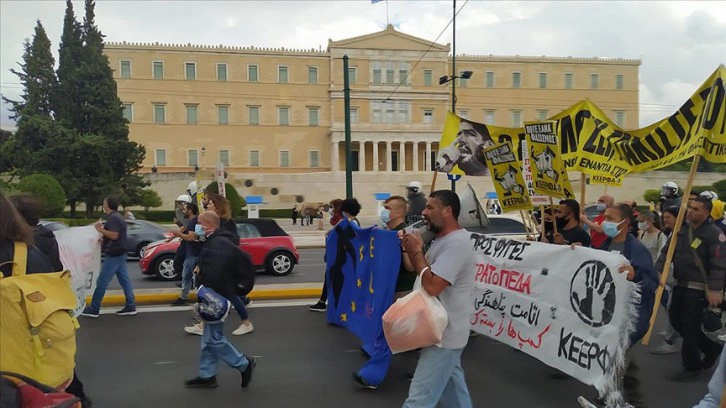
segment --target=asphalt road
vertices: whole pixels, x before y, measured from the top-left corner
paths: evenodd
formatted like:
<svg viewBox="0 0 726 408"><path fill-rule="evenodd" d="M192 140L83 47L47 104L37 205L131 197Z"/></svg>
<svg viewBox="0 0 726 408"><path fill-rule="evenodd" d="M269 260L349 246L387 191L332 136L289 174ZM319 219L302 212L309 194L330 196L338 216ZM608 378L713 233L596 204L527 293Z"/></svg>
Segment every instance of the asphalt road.
<svg viewBox="0 0 726 408"><path fill-rule="evenodd" d="M326 324L324 315L308 311L304 306L305 301L277 303L255 302L249 312L256 328L253 333L240 337L229 335L239 321L236 316L230 317L225 329L233 344L241 351L259 357L253 382L247 391L239 388L239 374L220 363L218 374L219 388L190 390L183 387L183 380L197 375L200 337L185 334L181 327L191 322L191 311L146 308L134 318L104 315L95 320L82 318L78 339L77 370L96 406L105 408L126 407L229 407L242 405L252 407L343 407L347 408L400 407L405 399L409 384L402 376L415 366L416 354L409 353L395 356L386 381L375 391L357 389L350 380L350 374L364 363L357 340L346 331ZM463 364L475 407L501 408L522 407L577 407L576 398L580 395L594 399L595 390L573 379L552 379L553 370L525 354L482 336L471 339L463 357ZM678 369L680 357L676 355L658 356L649 354L642 345L637 345L635 355L640 368L641 390L649 407L664 408L691 407L705 394L708 377L694 383L673 383L664 379L665 375Z"/></svg>
<svg viewBox="0 0 726 408"><path fill-rule="evenodd" d="M320 248L313 249L299 249L300 257L300 264L296 265L291 274L287 276L279 277L269 275L262 273L258 274L256 280L256 285L288 283L322 283L324 276L324 267L323 256L324 250ZM134 258L129 259L127 266L132 283L133 289L156 288L176 288L176 282L169 282L161 281L153 277L142 275L139 265L138 260ZM113 279L108 289L121 289L116 279Z"/></svg>

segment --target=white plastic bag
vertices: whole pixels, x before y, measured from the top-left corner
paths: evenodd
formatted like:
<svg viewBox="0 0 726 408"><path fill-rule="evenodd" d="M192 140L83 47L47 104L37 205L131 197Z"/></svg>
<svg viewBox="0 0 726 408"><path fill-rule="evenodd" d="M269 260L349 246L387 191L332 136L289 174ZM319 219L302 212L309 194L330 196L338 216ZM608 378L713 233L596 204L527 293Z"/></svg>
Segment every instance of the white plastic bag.
<svg viewBox="0 0 726 408"><path fill-rule="evenodd" d="M416 279L413 291L404 297L397 300L382 316L384 335L393 354L404 352L434 345L441 347L442 334L448 323L448 314L438 298L429 295L421 285L421 274Z"/></svg>

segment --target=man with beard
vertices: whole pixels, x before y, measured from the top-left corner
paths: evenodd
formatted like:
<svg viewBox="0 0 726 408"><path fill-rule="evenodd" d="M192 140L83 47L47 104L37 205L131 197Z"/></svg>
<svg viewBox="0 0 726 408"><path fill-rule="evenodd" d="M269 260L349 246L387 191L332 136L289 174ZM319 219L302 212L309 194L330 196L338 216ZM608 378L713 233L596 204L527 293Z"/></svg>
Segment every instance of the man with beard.
<svg viewBox="0 0 726 408"><path fill-rule="evenodd" d="M491 145L491 141L485 139L474 127L470 122L462 120L459 127L459 131L453 145L457 145L461 154L457 161L458 166L465 174L475 176L487 175L487 168L483 152L484 147Z"/></svg>
<svg viewBox="0 0 726 408"><path fill-rule="evenodd" d="M435 234L436 238L424 256L423 249L423 242L419 233L403 233L402 243L413 265L414 269L421 277L422 289L432 296L438 297L447 312L449 321L442 335L441 347L431 346L422 349L420 356L404 407L433 407L440 401L442 405L463 408L473 407L461 363L461 356L469 338L469 296L473 288L474 276L474 261L470 246L470 233L459 226L458 219L461 207L459 198L454 192L447 190L440 190L432 193L422 214L428 225L428 229Z"/></svg>
<svg viewBox="0 0 726 408"><path fill-rule="evenodd" d="M559 207L556 213L555 220L557 227L557 231L549 242L560 245L569 245L576 244L587 247L591 247L591 239L589 235L579 224L580 205L576 200L569 199L559 201Z"/></svg>

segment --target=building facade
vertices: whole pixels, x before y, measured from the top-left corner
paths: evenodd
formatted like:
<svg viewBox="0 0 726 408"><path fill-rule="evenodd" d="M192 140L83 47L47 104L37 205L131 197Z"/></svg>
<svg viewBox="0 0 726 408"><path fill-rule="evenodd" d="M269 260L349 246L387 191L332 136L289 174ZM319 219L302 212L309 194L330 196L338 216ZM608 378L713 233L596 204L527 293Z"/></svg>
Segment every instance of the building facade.
<svg viewBox="0 0 726 408"><path fill-rule="evenodd" d="M272 206L283 207L298 201L327 201L343 194L345 162L344 133L343 55L348 55L351 90L352 157L356 195L364 204L373 202L373 192L400 193L407 181L429 182L446 113L451 107L451 84L439 85L439 77L452 75L451 47L408 35L389 26L381 32L328 43L328 50L298 50L243 47L110 43L105 46L130 128L130 138L146 147L147 153L143 168L168 204L200 170L206 176L221 160L242 195L263 195ZM612 59L457 55L456 72L473 71L472 78L456 80L457 113L471 120L506 127L521 127L524 121L546 118L588 97L624 128L638 127L638 60ZM471 179L478 184L485 183L480 193L490 187L490 180Z"/></svg>

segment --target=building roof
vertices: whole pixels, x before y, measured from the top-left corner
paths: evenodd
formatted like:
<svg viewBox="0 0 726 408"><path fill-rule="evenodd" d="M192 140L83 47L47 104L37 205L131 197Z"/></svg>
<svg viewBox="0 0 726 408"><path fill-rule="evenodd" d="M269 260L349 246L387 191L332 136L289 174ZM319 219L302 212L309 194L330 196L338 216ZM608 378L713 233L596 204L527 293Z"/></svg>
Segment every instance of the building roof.
<svg viewBox="0 0 726 408"><path fill-rule="evenodd" d="M430 48L431 50L449 52L450 48L449 44L445 45L440 44L397 31L390 23L384 30L364 35L336 41L329 39L328 48L356 48L365 49L378 44L385 43L386 49L397 50L419 50L424 51Z"/></svg>

